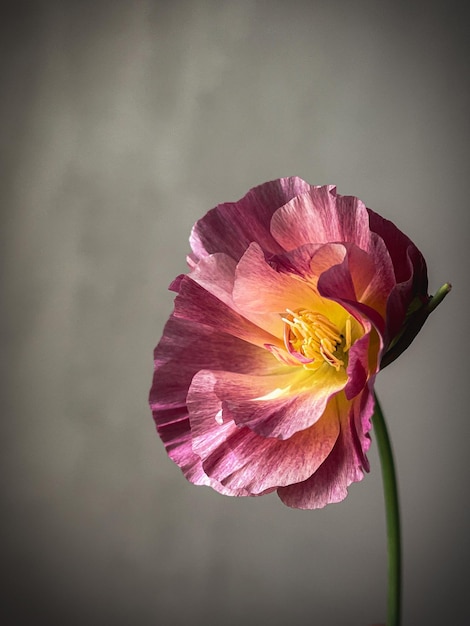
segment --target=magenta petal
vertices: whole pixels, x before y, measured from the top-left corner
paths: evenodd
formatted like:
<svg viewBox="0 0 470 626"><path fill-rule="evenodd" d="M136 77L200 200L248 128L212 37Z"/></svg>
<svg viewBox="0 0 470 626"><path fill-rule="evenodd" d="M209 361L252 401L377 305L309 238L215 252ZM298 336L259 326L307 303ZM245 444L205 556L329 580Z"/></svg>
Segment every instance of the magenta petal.
<svg viewBox="0 0 470 626"><path fill-rule="evenodd" d="M422 276L416 276L414 273L414 267L421 255L416 248L410 246L406 251L405 256L409 270L409 278L406 280L397 284L391 293L387 305L387 338L389 342L398 335L405 325L408 310L414 299L420 301L422 307L427 301L427 287L423 291L421 286L416 287L415 283L423 280ZM413 336L406 346L407 347L421 327L422 323L416 330ZM425 281L427 285L427 277Z"/></svg>
<svg viewBox="0 0 470 626"><path fill-rule="evenodd" d="M356 429L356 411L360 410L360 399L350 408L346 419L341 419L340 433L333 450L316 472L305 481L278 489L278 495L285 504L294 508L307 509L322 508L328 504L342 501L347 495L347 490L350 484L362 480L365 471L369 467L364 465L364 453L361 449L360 442ZM363 407L364 412L368 412L368 418L372 413L374 403L370 403ZM367 419L363 416L363 420Z"/></svg>
<svg viewBox="0 0 470 626"><path fill-rule="evenodd" d="M367 209L369 214L370 227L372 231L378 234L384 242L391 258L397 283L407 283L412 277L414 289L419 293L426 294L428 286L426 263L422 255L414 243L390 221L382 217L370 209Z"/></svg>
<svg viewBox="0 0 470 626"><path fill-rule="evenodd" d="M375 402L373 390L375 379L375 374L369 379L367 388L365 388L359 399L354 402L354 428L356 447L356 451L364 471L369 472L370 466L366 453L369 449L371 444L370 432L372 428L372 419L374 411Z"/></svg>
<svg viewBox="0 0 470 626"><path fill-rule="evenodd" d="M251 242L257 241L262 248L268 252L275 253L280 252L281 248L270 233L270 221L274 212L299 194L309 190L313 187L298 177L278 179L261 185L252 189L240 200L236 202L222 204L211 210L195 224L191 234L190 240L193 253L192 258L193 262L215 252L224 252L236 260L240 259L244 252Z"/></svg>
<svg viewBox="0 0 470 626"><path fill-rule="evenodd" d="M261 437L248 428L237 427L233 422L221 416L221 405L216 392L218 381L213 372L200 372L193 380L188 396L188 400L193 438L193 449L203 460L204 471L210 476L231 489L245 489L255 494L277 486L290 484L302 480L316 470L333 448L339 431L339 421L327 414L311 428L297 433L288 440L283 440Z"/></svg>
<svg viewBox="0 0 470 626"><path fill-rule="evenodd" d="M370 331L356 341L349 351L349 355L347 371L348 375L348 382L345 388L345 396L349 400L355 397L363 390L367 383L369 375L370 336Z"/></svg>
<svg viewBox="0 0 470 626"><path fill-rule="evenodd" d="M426 263L422 255L414 243L391 222L381 217L368 208L371 230L378 234L384 242L392 261L397 285L390 295L387 307L387 318L388 340L393 339L399 332L404 322L407 311L413 299L418 298L425 304L427 297L428 281ZM418 326L416 333L420 330Z"/></svg>

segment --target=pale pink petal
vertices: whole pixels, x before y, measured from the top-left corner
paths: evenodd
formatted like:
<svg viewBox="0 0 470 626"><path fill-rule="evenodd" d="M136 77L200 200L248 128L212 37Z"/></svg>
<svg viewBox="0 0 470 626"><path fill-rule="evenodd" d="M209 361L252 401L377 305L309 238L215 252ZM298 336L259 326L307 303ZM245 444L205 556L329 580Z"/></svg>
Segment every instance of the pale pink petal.
<svg viewBox="0 0 470 626"><path fill-rule="evenodd" d="M284 324L282 318L288 308L293 310L301 306L310 308L318 297L312 287L295 275L277 272L266 262L263 252L257 243L252 243L249 247L237 266L233 291L233 300L238 310L242 312L245 317L275 336L283 337Z"/></svg>
<svg viewBox="0 0 470 626"><path fill-rule="evenodd" d="M221 253L215 253L204 258L198 262L194 269L189 275L192 280L196 282L208 292L213 295L219 300L230 307L235 309L233 301L232 294L236 268L236 262L228 255Z"/></svg>
<svg viewBox="0 0 470 626"><path fill-rule="evenodd" d="M309 380L310 388L304 387L297 390L293 389L278 397L276 387L266 394L267 399L247 400L238 401L231 390L227 388L227 397L225 405L233 420L239 425L245 425L257 433L265 437L273 437L281 439L287 439L295 433L308 427L320 419L331 396L346 387L347 378L344 372L337 372L326 363L320 370L311 374Z"/></svg>
<svg viewBox="0 0 470 626"><path fill-rule="evenodd" d="M356 402L348 406L341 405L338 409L338 414L341 423L339 435L333 450L316 472L305 481L279 488L278 495L285 504L294 508L309 509L321 508L330 503L339 502L347 496L347 489L354 482L360 481L368 467L364 465L364 453L356 429L356 412L360 412L360 397ZM372 414L373 404L369 402L362 410L371 412L368 417Z"/></svg>
<svg viewBox="0 0 470 626"><path fill-rule="evenodd" d="M191 256L192 265L199 259L216 252L224 252L236 260L240 259L244 252L251 242L257 241L264 250L273 253L281 252L281 248L270 233L270 221L274 212L300 193L309 191L313 187L301 179L296 177L278 179L261 185L252 189L240 200L236 202L222 204L211 210L195 224L191 234L190 241L193 252Z"/></svg>
<svg viewBox="0 0 470 626"><path fill-rule="evenodd" d="M322 273L331 267L341 263L344 259L346 255L346 248L341 244L305 244L291 251L270 257L268 260L269 265L278 272L285 273L302 277L306 282L316 289L318 278Z"/></svg>
<svg viewBox="0 0 470 626"><path fill-rule="evenodd" d="M219 382L213 372L200 372L193 380L188 396L188 400L193 438L193 449L203 461L204 472L231 489L245 489L255 494L280 485L285 485L302 480L314 472L330 452L335 443L339 430L337 416L326 411L322 419L310 428L297 433L287 440L283 440L261 437L248 428L238 427L231 421L225 421L220 416L222 405L218 397L217 387Z"/></svg>
<svg viewBox="0 0 470 626"><path fill-rule="evenodd" d="M193 280L190 275L185 275L179 286L179 293L175 300L174 317L183 319L209 327L216 331L234 335L239 338L259 346L263 346L267 343L281 346L280 340L251 322Z"/></svg>
<svg viewBox="0 0 470 626"><path fill-rule="evenodd" d="M284 364L289 366L293 366L297 367L299 364L299 359L293 356L284 348L270 344L264 344L264 347L272 353L276 357L278 361Z"/></svg>
<svg viewBox="0 0 470 626"><path fill-rule="evenodd" d="M370 234L367 211L363 203L358 199L353 197L336 195L336 188L332 186L325 186L312 189L308 192L296 197L275 212L271 221L271 232L278 243L286 250L292 250L304 244L321 243L349 242L354 243L363 249L368 251Z"/></svg>
<svg viewBox="0 0 470 626"><path fill-rule="evenodd" d="M261 436L286 440L295 433L311 426L323 415L330 397L345 387L347 383L347 377L344 371L338 372L326 364L315 372L309 372L301 367L292 368L284 367L287 373L268 376L264 375L242 374L234 372L211 372L214 381L214 391L222 405L224 418L231 419L239 426L246 426Z"/></svg>
<svg viewBox="0 0 470 626"><path fill-rule="evenodd" d="M362 201L358 198L354 196L348 196L337 194L336 211L342 235L340 241L354 244L363 250L370 251L370 234L369 217L367 209Z"/></svg>

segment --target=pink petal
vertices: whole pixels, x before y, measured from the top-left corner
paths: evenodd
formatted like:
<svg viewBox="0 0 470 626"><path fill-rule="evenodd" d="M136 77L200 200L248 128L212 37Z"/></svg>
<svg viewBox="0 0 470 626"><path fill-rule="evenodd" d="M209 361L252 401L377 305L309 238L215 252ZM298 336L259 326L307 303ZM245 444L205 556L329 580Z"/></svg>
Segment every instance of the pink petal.
<svg viewBox="0 0 470 626"><path fill-rule="evenodd" d="M249 321L228 305L193 280L190 274L183 278L179 286L179 293L175 300L174 317L184 319L211 328L216 331L234 335L234 336L259 346L267 344L281 345L280 340Z"/></svg>
<svg viewBox="0 0 470 626"><path fill-rule="evenodd" d="M204 217L195 224L191 234L190 241L193 252L191 259L192 265L199 259L216 252L224 252L236 260L240 259L249 244L253 241L257 241L264 250L273 253L281 252L281 248L271 235L269 227L273 213L297 195L312 189L311 185L296 177L278 179L253 188L238 202L221 204L207 213Z"/></svg>
<svg viewBox="0 0 470 626"><path fill-rule="evenodd" d="M316 470L329 453L334 445L339 431L339 423L335 415L327 410L321 420L308 429L297 433L287 440L283 440L261 437L248 428L237 427L233 422L219 419L222 404L218 397L217 387L219 381L213 372L200 372L193 380L188 396L188 400L193 438L193 449L203 461L204 472L231 489L244 489L254 494L282 485L286 485L302 480Z"/></svg>
<svg viewBox="0 0 470 626"><path fill-rule="evenodd" d="M233 291L233 299L237 307L245 317L275 336L283 337L284 324L280 316L285 314L286 308L295 309L299 307L310 308L318 298L312 287L292 274L280 273L273 269L266 261L260 246L256 243L252 243L239 262L237 266Z"/></svg>
<svg viewBox="0 0 470 626"><path fill-rule="evenodd" d="M284 206L278 209L274 214L271 221L271 232L276 241L287 251L309 243L324 243L347 242L355 243L364 250L368 250L370 235L368 216L365 206L359 199L353 197L336 195L336 189L333 185L315 188L294 198Z"/></svg>
<svg viewBox="0 0 470 626"><path fill-rule="evenodd" d="M379 235L384 242L392 260L397 283L407 283L412 277L414 286L417 292L422 293L427 293L428 282L427 281L427 270L424 258L414 243L390 221L382 217L370 209L368 209L370 225L371 230Z"/></svg>
<svg viewBox="0 0 470 626"><path fill-rule="evenodd" d="M346 248L341 244L334 244L305 244L295 249L269 258L269 265L278 272L300 276L316 290L318 278L322 273L331 267L341 263L344 259L346 255Z"/></svg>
<svg viewBox="0 0 470 626"><path fill-rule="evenodd" d="M194 375L200 370L208 368L229 368L234 372L244 373L264 371L268 373L279 369L279 363L268 351L224 333L218 333L212 329L170 316L165 328L163 336L155 351L155 371L149 401L157 428L169 455L182 469L188 480L196 484L208 484L222 493L230 493L229 489L215 483L205 475L200 458L193 453L190 424L186 404L186 396ZM235 493L231 495L249 495L245 493Z"/></svg>
<svg viewBox="0 0 470 626"><path fill-rule="evenodd" d="M233 301L232 294L236 268L236 262L228 255L221 253L216 253L201 259L189 275L192 280L196 282L208 292L213 295L219 300L230 307L235 309Z"/></svg>
<svg viewBox="0 0 470 626"><path fill-rule="evenodd" d="M277 360L286 365L291 366L297 367L299 364L299 360L295 357L290 354L285 348L281 348L272 344L265 344L264 347L268 350L274 355L276 356Z"/></svg>
<svg viewBox="0 0 470 626"><path fill-rule="evenodd" d="M150 397L151 407L168 408L185 405L187 391L194 375L201 369L226 370L239 373L263 373L268 374L278 371L280 366L277 360L266 350L228 334L171 316L165 326L164 333L154 352L154 374Z"/></svg>
<svg viewBox="0 0 470 626"><path fill-rule="evenodd" d="M393 267L389 253L382 239L372 232L368 255L354 245L348 246L348 264L355 289L357 301L362 303L379 312L385 318L388 298L396 283Z"/></svg>
<svg viewBox="0 0 470 626"><path fill-rule="evenodd" d="M202 461L192 450L192 437L187 412L182 410L179 417L175 416L174 421L168 420L167 424L160 424L158 427L158 432L166 448L168 455L181 469L186 478L195 485L206 485L225 495L238 496L247 496L252 494L244 489L232 489L207 476L203 468Z"/></svg>
<svg viewBox="0 0 470 626"><path fill-rule="evenodd" d="M337 372L327 364L315 372L308 372L300 367L288 368L288 373L267 376L229 372L212 372L213 389L223 408L224 417L231 420L239 426L245 426L264 437L287 439L295 433L311 426L322 416L330 397L345 387L348 379L344 372Z"/></svg>
<svg viewBox="0 0 470 626"><path fill-rule="evenodd" d="M356 450L361 462L361 465L365 472L369 472L370 466L366 453L369 449L371 444L371 438L369 434L372 428L372 419L374 410L375 402L373 390L375 381L375 374L368 380L368 386L361 395L359 402L354 405L354 426L357 437Z"/></svg>
<svg viewBox="0 0 470 626"><path fill-rule="evenodd" d="M368 381L371 375L375 374L378 368L378 356L381 345L378 335L374 328L373 329L370 324L366 326L367 331L364 336L358 339L350 349L347 370L348 378L348 382L345 388L345 395L348 400L352 399L362 392ZM367 322L363 321L364 325Z"/></svg>
<svg viewBox="0 0 470 626"><path fill-rule="evenodd" d="M281 439L287 439L297 432L306 429L316 422L322 415L330 397L345 387L347 380L346 375L342 375L326 364L321 370L311 374L309 380L310 386L297 389L293 388L284 395L270 399L269 392L265 394L269 399L263 400L248 399L244 401L238 401L232 391L227 389L226 401L225 405L230 415L238 426L245 425L257 433L265 437L273 437ZM275 396L278 388L273 386L270 391Z"/></svg>
<svg viewBox="0 0 470 626"><path fill-rule="evenodd" d="M413 299L417 296L422 298L424 303L427 297L428 281L426 264L422 255L414 243L391 222L381 217L372 210L368 209L371 229L380 236L384 242L392 261L397 285L391 293L387 306L387 342L393 339L399 332L404 322L407 310Z"/></svg>
<svg viewBox="0 0 470 626"><path fill-rule="evenodd" d="M375 281L376 274L380 274L382 267L376 268L370 256L355 246L345 246L347 253L342 263L338 264L323 272L318 281L318 290L321 295L337 302L345 308L359 312L361 316L371 320L381 335L385 332L385 315L370 305L377 304L382 293L379 281ZM392 290L394 283L390 283L392 279L384 268L384 282L388 280L388 286ZM356 289L363 295L367 290L368 296L365 303L359 298ZM378 289L373 289L376 284Z"/></svg>
<svg viewBox="0 0 470 626"><path fill-rule="evenodd" d="M363 422L371 416L373 409L373 403L361 403L361 397L350 406L338 401L338 416L341 423L339 436L331 453L317 471L305 481L279 488L278 495L285 504L294 508L309 509L321 508L330 503L339 502L346 497L349 485L362 479L365 471L369 468L363 464L365 456L356 429L356 413L362 410L365 415L360 416Z"/></svg>

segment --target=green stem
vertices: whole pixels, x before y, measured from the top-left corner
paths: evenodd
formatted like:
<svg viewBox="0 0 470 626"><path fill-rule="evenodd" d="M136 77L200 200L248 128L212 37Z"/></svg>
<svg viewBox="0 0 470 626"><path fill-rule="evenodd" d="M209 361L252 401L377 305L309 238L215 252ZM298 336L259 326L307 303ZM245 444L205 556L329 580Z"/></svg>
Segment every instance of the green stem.
<svg viewBox="0 0 470 626"><path fill-rule="evenodd" d="M401 547L400 524L397 481L391 444L382 410L376 395L373 422L381 464L386 514L388 561L388 594L387 617L387 626L399 626L401 618Z"/></svg>
<svg viewBox="0 0 470 626"><path fill-rule="evenodd" d="M428 315L440 304L447 294L451 291L452 287L450 283L445 283L435 294L429 301L426 306L426 311Z"/></svg>

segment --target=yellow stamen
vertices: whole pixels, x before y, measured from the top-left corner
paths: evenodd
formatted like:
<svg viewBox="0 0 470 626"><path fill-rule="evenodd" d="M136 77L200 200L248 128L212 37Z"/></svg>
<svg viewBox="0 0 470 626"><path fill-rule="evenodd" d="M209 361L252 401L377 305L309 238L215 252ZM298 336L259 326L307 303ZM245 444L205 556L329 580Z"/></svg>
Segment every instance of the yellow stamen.
<svg viewBox="0 0 470 626"><path fill-rule="evenodd" d="M346 331L345 345L343 349L344 352L346 352L350 349L351 345L351 319L348 317L345 324L345 333Z"/></svg>
<svg viewBox="0 0 470 626"><path fill-rule="evenodd" d="M281 318L285 323L285 338L286 348L291 352L297 353L308 360L303 365L306 369L317 370L324 362L333 367L338 371L346 364L337 354L339 348L344 355L350 348L352 339L351 334L351 318L346 319L344 332L345 336L341 334L337 326L323 314L304 309L294 311L286 309L287 316Z"/></svg>
<svg viewBox="0 0 470 626"><path fill-rule="evenodd" d="M320 351L322 356L327 363L336 369L337 372L344 363L343 361L334 356L333 351L333 347L330 348L331 344L325 340L322 340L320 346ZM327 342L329 345L328 347Z"/></svg>

